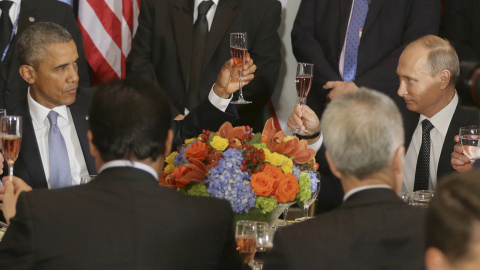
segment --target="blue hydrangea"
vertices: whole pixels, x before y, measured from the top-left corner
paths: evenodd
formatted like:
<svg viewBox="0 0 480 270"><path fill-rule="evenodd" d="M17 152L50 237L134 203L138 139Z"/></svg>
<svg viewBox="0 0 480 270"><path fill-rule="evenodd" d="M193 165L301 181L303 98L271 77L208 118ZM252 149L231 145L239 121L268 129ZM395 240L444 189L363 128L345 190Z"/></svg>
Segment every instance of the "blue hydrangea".
<svg viewBox="0 0 480 270"><path fill-rule="evenodd" d="M294 163L292 173L298 180L300 177L300 172L301 172L300 168L296 165Z"/></svg>
<svg viewBox="0 0 480 270"><path fill-rule="evenodd" d="M310 188L311 188L313 194L316 191L317 187L317 183L320 182L319 178L319 174L314 171L309 171L309 179L311 180L311 184Z"/></svg>
<svg viewBox="0 0 480 270"><path fill-rule="evenodd" d="M205 181L208 187L206 191L214 197L228 200L231 204L232 208L235 213L247 213L249 209L255 206L255 201L256 197L251 187L250 188L249 174L240 170L242 159L243 159L242 152L236 149L229 149L223 152L223 158L220 159L218 165L210 170Z"/></svg>
<svg viewBox="0 0 480 270"><path fill-rule="evenodd" d="M180 148L177 155L175 156L174 161L174 166L176 167L180 165L185 165L188 163L189 163L186 156L185 155L185 151L196 141L194 141L189 144L183 147L180 147Z"/></svg>

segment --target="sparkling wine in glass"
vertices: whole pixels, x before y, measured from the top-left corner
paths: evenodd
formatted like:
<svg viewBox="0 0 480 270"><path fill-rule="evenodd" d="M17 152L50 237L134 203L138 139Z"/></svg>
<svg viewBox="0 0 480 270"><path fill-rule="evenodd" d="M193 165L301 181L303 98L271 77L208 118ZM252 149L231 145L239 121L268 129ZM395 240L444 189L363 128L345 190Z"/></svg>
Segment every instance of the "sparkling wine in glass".
<svg viewBox="0 0 480 270"><path fill-rule="evenodd" d="M311 87L313 79L313 64L307 63L297 63L296 84L296 88L297 94L301 108L306 103L306 99ZM296 130L291 132L302 135L307 135L311 133L302 130L297 126Z"/></svg>
<svg viewBox="0 0 480 270"><path fill-rule="evenodd" d="M460 140L463 151L464 154L469 158L471 162L475 161L477 157L477 150L479 145L480 135L480 126L468 126L464 127L461 127L459 133Z"/></svg>
<svg viewBox="0 0 480 270"><path fill-rule="evenodd" d="M274 231L272 230L267 222L260 222L256 221L257 233L257 245L253 263L253 269L262 269L263 265L265 262L267 255L273 247L273 237Z"/></svg>
<svg viewBox="0 0 480 270"><path fill-rule="evenodd" d="M0 118L6 116L6 109L0 109ZM0 179L0 187L4 186L3 185L3 183ZM1 143L0 145L0 151L1 149Z"/></svg>
<svg viewBox="0 0 480 270"><path fill-rule="evenodd" d="M1 118L1 126L2 130L1 137L3 153L4 157L7 162L9 171L10 181L12 180L14 163L18 157L22 138L22 116L6 116Z"/></svg>
<svg viewBox="0 0 480 270"><path fill-rule="evenodd" d="M247 53L247 33L231 33L230 38L230 47L231 55L234 61L235 66L238 70L239 74L239 96L237 101L233 101L230 103L237 104L248 104L253 103L244 99L242 90L241 81L241 77L242 69L245 64L246 57Z"/></svg>
<svg viewBox="0 0 480 270"><path fill-rule="evenodd" d="M251 265L255 254L257 242L256 236L257 234L256 225L256 221L241 220L236 222L236 228L235 237L237 245L237 249L240 255L246 264Z"/></svg>

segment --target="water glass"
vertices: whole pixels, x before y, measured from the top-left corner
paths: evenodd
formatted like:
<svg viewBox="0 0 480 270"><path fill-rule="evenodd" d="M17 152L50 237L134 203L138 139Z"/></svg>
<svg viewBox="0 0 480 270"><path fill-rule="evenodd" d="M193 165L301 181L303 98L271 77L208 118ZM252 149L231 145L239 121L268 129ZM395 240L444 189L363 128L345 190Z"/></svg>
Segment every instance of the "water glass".
<svg viewBox="0 0 480 270"><path fill-rule="evenodd" d="M469 158L471 162L475 161L477 157L477 151L480 138L480 126L472 125L474 126L469 126L461 127L459 131L459 135L462 148L464 155L465 155Z"/></svg>
<svg viewBox="0 0 480 270"><path fill-rule="evenodd" d="M95 180L93 179L97 176L95 175L85 175L87 176L82 176L80 182L80 184L86 184L93 180Z"/></svg>
<svg viewBox="0 0 480 270"><path fill-rule="evenodd" d="M434 192L429 190L418 190L413 193L413 196L411 200L411 205L414 206L419 207L428 208L429 203L430 201L434 196Z"/></svg>

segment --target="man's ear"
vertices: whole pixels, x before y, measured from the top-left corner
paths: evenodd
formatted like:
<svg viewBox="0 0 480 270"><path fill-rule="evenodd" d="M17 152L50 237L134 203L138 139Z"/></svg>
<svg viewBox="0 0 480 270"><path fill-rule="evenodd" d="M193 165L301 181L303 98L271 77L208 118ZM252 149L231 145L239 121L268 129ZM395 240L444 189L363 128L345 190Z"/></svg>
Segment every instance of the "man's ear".
<svg viewBox="0 0 480 270"><path fill-rule="evenodd" d="M32 66L26 65L21 65L19 69L19 72L22 78L30 85L32 85L35 81L35 70Z"/></svg>
<svg viewBox="0 0 480 270"><path fill-rule="evenodd" d="M332 161L329 155L328 151L328 149L325 153L328 164L330 168L330 169L335 176L340 179L341 179L341 175L343 175L338 170Z"/></svg>
<svg viewBox="0 0 480 270"><path fill-rule="evenodd" d="M398 194L401 190L403 185L404 177L404 170L403 172L404 166L405 150L404 146L400 146L396 151L394 156L393 163L393 168L395 179L395 190Z"/></svg>
<svg viewBox="0 0 480 270"><path fill-rule="evenodd" d="M425 262L428 270L448 270L452 269L447 259L443 253L438 248L434 247L430 247L426 249L425 258Z"/></svg>
<svg viewBox="0 0 480 270"><path fill-rule="evenodd" d="M89 149L92 156L96 158L99 157L99 152L95 145L92 142L92 138L93 138L91 130L88 130L87 132L87 136L89 144Z"/></svg>
<svg viewBox="0 0 480 270"><path fill-rule="evenodd" d="M440 72L440 88L443 89L447 88L450 83L451 79L451 72L449 70L445 69Z"/></svg>

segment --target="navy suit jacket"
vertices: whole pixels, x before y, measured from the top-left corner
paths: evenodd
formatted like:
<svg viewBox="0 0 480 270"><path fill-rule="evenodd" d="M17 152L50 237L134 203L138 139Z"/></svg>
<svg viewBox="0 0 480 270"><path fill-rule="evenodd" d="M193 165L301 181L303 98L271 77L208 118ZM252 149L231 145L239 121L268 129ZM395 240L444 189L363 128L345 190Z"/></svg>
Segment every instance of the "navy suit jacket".
<svg viewBox="0 0 480 270"><path fill-rule="evenodd" d="M18 26L17 32L13 39L5 60L4 65L0 65L0 108L6 108L8 114L12 114L15 110L16 105L22 102L27 96L28 85L19 74L20 63L18 57L16 46L18 39L25 29L38 22L53 22L63 27L68 30L76 44L79 56L78 70L80 81L80 86L90 86L90 78L82 41L81 34L76 22L71 6L56 0L22 0L20 10Z"/></svg>

